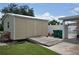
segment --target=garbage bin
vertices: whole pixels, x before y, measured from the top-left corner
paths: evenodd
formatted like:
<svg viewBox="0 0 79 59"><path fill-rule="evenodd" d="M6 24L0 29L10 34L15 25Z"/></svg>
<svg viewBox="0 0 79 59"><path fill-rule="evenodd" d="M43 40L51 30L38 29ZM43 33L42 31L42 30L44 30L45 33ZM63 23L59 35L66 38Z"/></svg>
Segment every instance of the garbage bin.
<svg viewBox="0 0 79 59"><path fill-rule="evenodd" d="M53 36L57 38L62 38L62 30L53 30Z"/></svg>

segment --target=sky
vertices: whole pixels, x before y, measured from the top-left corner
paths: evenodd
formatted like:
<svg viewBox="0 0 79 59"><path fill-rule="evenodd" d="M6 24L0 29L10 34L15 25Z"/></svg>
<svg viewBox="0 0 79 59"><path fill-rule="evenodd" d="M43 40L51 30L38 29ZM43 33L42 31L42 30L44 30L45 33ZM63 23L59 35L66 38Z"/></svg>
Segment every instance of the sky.
<svg viewBox="0 0 79 59"><path fill-rule="evenodd" d="M79 13L79 4L77 3L28 3L24 4L22 3L17 5L28 5L29 7L34 9L34 13L36 17L40 17L45 18L50 20L54 19L58 20L59 17L70 16L74 15L78 15ZM4 8L4 7L8 6L8 2L7 4L5 3L0 3L0 9ZM1 17L1 12L0 15Z"/></svg>

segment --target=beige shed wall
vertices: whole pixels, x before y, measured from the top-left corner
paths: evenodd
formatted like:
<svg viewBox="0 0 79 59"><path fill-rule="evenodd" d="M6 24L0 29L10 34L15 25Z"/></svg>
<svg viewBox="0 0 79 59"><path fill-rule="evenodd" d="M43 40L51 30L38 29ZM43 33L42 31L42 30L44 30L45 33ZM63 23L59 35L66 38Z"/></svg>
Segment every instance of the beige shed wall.
<svg viewBox="0 0 79 59"><path fill-rule="evenodd" d="M15 18L11 16L7 16L4 21L4 32L11 32L11 39L14 39L14 28L13 30L14 27L14 23L13 25L14 19ZM8 24L7 24L9 21L9 29L7 26Z"/></svg>
<svg viewBox="0 0 79 59"><path fill-rule="evenodd" d="M43 35L41 36L46 36L48 32L48 21L44 20L32 19L25 18L19 17L15 17L15 38L18 39L23 39L28 38L34 36L38 36Z"/></svg>

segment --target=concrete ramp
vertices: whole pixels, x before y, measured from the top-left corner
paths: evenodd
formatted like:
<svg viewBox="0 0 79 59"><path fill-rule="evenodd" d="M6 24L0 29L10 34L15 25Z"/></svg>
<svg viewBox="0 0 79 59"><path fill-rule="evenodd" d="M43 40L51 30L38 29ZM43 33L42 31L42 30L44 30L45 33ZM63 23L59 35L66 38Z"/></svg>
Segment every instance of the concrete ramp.
<svg viewBox="0 0 79 59"><path fill-rule="evenodd" d="M30 38L29 40L35 43L37 43L47 46L51 46L56 44L62 41L62 39L50 37L32 37L34 38Z"/></svg>

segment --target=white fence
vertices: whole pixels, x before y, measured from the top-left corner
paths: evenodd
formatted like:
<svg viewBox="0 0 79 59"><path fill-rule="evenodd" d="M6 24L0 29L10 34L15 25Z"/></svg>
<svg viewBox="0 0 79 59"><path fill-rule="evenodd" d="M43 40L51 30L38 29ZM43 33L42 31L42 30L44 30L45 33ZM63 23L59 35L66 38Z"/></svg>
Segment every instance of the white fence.
<svg viewBox="0 0 79 59"><path fill-rule="evenodd" d="M63 30L63 25L48 25L48 33L52 34L53 32L53 30Z"/></svg>
<svg viewBox="0 0 79 59"><path fill-rule="evenodd" d="M63 30L63 25L48 25L48 33L53 34L53 30ZM68 28L68 37L71 38L76 37L76 30L75 32L76 27L75 26L71 26L69 27Z"/></svg>

